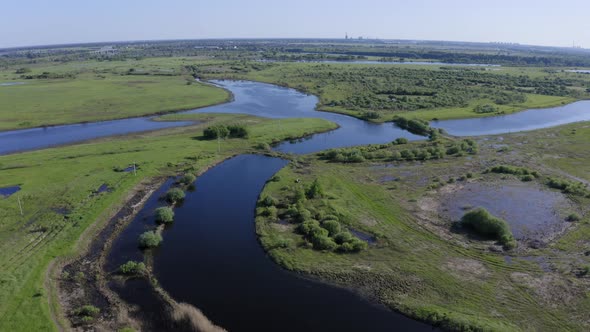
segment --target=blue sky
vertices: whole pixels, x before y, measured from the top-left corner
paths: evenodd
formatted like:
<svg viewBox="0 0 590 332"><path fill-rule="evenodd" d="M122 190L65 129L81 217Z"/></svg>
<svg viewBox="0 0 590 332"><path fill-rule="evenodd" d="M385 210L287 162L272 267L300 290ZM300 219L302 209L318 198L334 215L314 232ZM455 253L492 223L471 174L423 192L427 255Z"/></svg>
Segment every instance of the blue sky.
<svg viewBox="0 0 590 332"><path fill-rule="evenodd" d="M590 0L489 0L485 1L469 0L362 0L290 0L96 0L3 0L0 9L0 47L82 42L161 39L221 38L279 37L311 37L326 38L343 37L347 31L348 35L396 39L423 39L438 40L512 42L541 45L570 46L574 43L590 49Z"/></svg>

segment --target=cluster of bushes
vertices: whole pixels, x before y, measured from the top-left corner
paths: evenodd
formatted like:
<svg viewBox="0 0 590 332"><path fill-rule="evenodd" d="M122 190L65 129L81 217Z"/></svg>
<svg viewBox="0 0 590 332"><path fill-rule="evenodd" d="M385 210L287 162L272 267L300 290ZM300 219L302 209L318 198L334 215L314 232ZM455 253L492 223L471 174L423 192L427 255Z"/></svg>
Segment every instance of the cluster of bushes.
<svg viewBox="0 0 590 332"><path fill-rule="evenodd" d="M475 154L479 151L476 142L470 139L466 139L458 142L452 142L446 145L437 143L427 147L399 150L389 150L393 146L407 144L407 139L398 139L389 145L385 144L351 148L332 149L325 152L319 153L321 157L330 161L345 163L358 163L367 160L407 161L441 159L448 155L461 156L466 153L471 154Z"/></svg>
<svg viewBox="0 0 590 332"><path fill-rule="evenodd" d="M237 124L230 125L217 125L208 127L204 130L203 135L206 139L228 138L247 138L249 134L247 127L243 125Z"/></svg>
<svg viewBox="0 0 590 332"><path fill-rule="evenodd" d="M566 180L560 179L549 178L546 184L551 188L561 190L563 193L568 194L585 197L590 197L590 192L584 184L580 182L574 182Z"/></svg>
<svg viewBox="0 0 590 332"><path fill-rule="evenodd" d="M409 120L403 117L396 117L393 121L397 126L408 131L417 135L428 136L434 132L438 130L434 128L431 128L428 122L424 120L416 119L411 119Z"/></svg>
<svg viewBox="0 0 590 332"><path fill-rule="evenodd" d="M280 217L298 224L297 230L311 245L314 249L319 250L346 252L357 252L367 248L367 243L355 237L341 225L338 215L327 215L323 210L313 214L307 207L305 203L321 198L325 195L324 190L320 182L316 179L310 184L302 188L296 189L290 199L292 203L281 204L277 199L271 196L265 196L260 199L258 203L259 208L258 214L268 219L275 220L279 219L279 211L278 206L282 206L284 209L280 215Z"/></svg>
<svg viewBox="0 0 590 332"><path fill-rule="evenodd" d="M474 108L474 112L480 114L490 113L494 113L498 110L497 109L495 106L488 104L484 104L486 105L479 105Z"/></svg>
<svg viewBox="0 0 590 332"><path fill-rule="evenodd" d="M509 174L513 175L520 176L521 180L527 182L532 181L536 178L540 178L540 174L536 171L532 171L526 168L513 166L504 165L500 165L489 168L486 172L501 174Z"/></svg>
<svg viewBox="0 0 590 332"><path fill-rule="evenodd" d="M141 275L145 273L146 271L146 267L144 263L142 262L128 261L120 266L118 271L122 274L127 275Z"/></svg>
<svg viewBox="0 0 590 332"><path fill-rule="evenodd" d="M481 236L495 239L508 249L510 249L514 247L516 243L512 233L506 221L502 219L493 216L485 208L478 208L466 213L461 219L460 224L464 227L473 231L477 234Z"/></svg>
<svg viewBox="0 0 590 332"><path fill-rule="evenodd" d="M314 249L332 251L337 250L343 252L357 252L367 248L367 243L353 236L350 232L343 230L340 224L337 220L329 219L320 222L314 219L308 219L299 224L297 229L306 239L312 243Z"/></svg>

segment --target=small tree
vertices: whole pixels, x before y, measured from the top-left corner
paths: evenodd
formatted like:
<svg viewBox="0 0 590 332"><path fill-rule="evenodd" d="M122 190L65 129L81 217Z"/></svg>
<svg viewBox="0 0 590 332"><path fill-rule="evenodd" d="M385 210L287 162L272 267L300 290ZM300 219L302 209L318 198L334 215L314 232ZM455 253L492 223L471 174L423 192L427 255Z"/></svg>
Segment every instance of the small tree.
<svg viewBox="0 0 590 332"><path fill-rule="evenodd" d="M305 194L308 199L312 199L314 198L321 197L323 194L323 189L321 185L318 180L319 179L315 179L308 189L307 189Z"/></svg>
<svg viewBox="0 0 590 332"><path fill-rule="evenodd" d="M155 216L156 222L161 223L170 223L172 222L174 218L174 214L173 210L169 207L160 207L155 210Z"/></svg>
<svg viewBox="0 0 590 332"><path fill-rule="evenodd" d="M139 247L143 249L153 248L159 246L162 241L162 236L154 231L147 231L140 235L139 240Z"/></svg>
<svg viewBox="0 0 590 332"><path fill-rule="evenodd" d="M186 185L192 184L196 179L196 177L195 175L188 173L190 174L186 174L179 179L179 182Z"/></svg>
<svg viewBox="0 0 590 332"><path fill-rule="evenodd" d="M166 193L165 197L167 201L172 203L181 201L182 200L185 198L185 194L181 189L177 188L172 188Z"/></svg>

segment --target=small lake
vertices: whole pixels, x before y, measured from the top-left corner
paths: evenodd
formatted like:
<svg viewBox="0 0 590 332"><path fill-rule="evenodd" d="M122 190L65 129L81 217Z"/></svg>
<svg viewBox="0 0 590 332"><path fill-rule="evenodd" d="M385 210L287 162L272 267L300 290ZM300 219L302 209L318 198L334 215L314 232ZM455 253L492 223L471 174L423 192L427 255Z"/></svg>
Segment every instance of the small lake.
<svg viewBox="0 0 590 332"><path fill-rule="evenodd" d="M564 70L567 72L575 73L590 74L590 70Z"/></svg>

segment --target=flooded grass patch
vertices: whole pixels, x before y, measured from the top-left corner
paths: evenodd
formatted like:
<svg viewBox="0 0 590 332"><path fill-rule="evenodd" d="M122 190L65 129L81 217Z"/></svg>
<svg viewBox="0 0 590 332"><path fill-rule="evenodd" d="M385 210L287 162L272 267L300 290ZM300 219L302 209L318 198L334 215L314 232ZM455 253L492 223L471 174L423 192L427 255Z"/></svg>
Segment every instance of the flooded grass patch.
<svg viewBox="0 0 590 332"><path fill-rule="evenodd" d="M486 209L493 215L506 221L517 240L542 240L550 238L564 230L569 224L565 221L568 211L574 209L573 205L563 194L545 189L536 184L511 182L506 181L493 184L473 182L458 186L458 189L445 194L441 198L440 213L453 221L460 220L463 215L473 207L481 207Z"/></svg>
<svg viewBox="0 0 590 332"><path fill-rule="evenodd" d="M6 198L21 190L21 187L18 185L14 186L12 186L0 188L0 198Z"/></svg>

